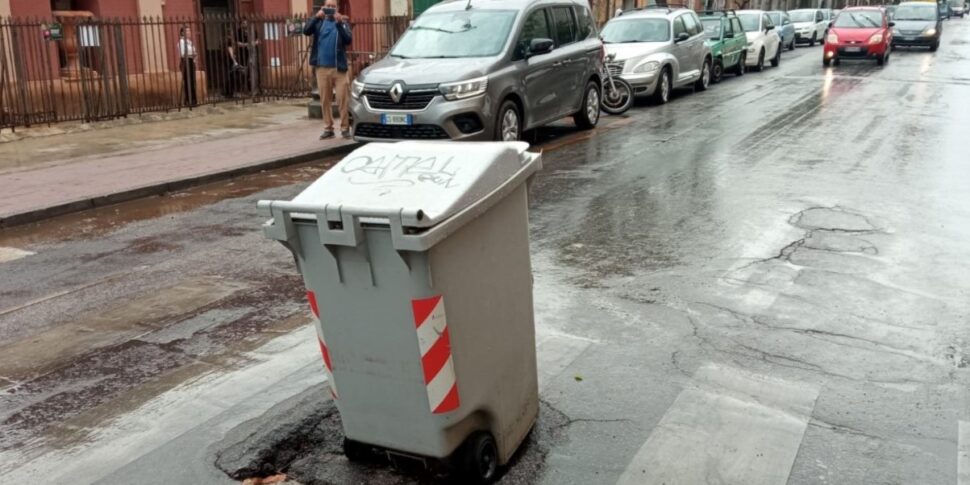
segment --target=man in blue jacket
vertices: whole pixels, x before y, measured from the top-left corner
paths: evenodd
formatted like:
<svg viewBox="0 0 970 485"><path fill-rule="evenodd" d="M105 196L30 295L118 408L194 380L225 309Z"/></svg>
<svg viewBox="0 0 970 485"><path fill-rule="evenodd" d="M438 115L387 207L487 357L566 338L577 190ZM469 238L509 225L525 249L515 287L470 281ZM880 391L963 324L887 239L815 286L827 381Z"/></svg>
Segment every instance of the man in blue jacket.
<svg viewBox="0 0 970 485"><path fill-rule="evenodd" d="M325 139L334 137L334 122L332 112L333 94L335 90L339 109L342 136L347 139L351 136L348 111L348 65L346 53L347 46L351 44L352 38L351 30L346 17L337 12L336 0L326 0L325 4L304 28L304 35L313 36L309 64L314 67L321 100L325 129L319 139Z"/></svg>

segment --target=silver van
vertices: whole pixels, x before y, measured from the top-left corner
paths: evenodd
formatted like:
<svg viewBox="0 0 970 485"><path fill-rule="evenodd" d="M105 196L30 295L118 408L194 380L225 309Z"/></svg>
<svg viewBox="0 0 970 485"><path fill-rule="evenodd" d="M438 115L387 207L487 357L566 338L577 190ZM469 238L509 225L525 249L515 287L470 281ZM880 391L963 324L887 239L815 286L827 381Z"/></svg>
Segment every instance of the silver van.
<svg viewBox="0 0 970 485"><path fill-rule="evenodd" d="M355 139L362 141L386 141L408 139L493 140L518 140L524 131L571 115L579 128L592 129L599 120L601 87L600 83L604 54L587 2L575 0L452 0L435 5L421 15L391 49L389 55L362 71L351 87Z"/></svg>

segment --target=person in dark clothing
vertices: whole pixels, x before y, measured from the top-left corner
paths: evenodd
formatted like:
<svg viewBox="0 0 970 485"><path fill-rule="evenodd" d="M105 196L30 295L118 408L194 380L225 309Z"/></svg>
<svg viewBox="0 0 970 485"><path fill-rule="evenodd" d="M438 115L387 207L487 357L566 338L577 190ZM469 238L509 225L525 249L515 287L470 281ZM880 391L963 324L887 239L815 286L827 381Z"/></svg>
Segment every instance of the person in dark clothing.
<svg viewBox="0 0 970 485"><path fill-rule="evenodd" d="M238 54L238 49L235 37L227 28L227 34L224 41L226 57L226 72L225 93L226 97L231 98L235 97L236 93L240 91L248 91L244 85L244 75L245 67L239 63Z"/></svg>
<svg viewBox="0 0 970 485"><path fill-rule="evenodd" d="M195 107L198 103L197 99L196 78L196 66L195 59L197 54L193 43L191 39L191 29L187 26L183 26L180 30L180 37L178 45L178 51L180 54L180 71L182 75L183 85L182 101L190 107Z"/></svg>
<svg viewBox="0 0 970 485"><path fill-rule="evenodd" d="M255 91L258 95L261 89L261 70L258 59L258 47L260 43L258 31L254 28L250 32L250 25L248 21L244 19L237 30L235 39L236 57L240 65L246 69L245 73L247 76L243 76L243 90L248 90L250 86L247 82L250 75L254 78ZM252 32L252 40L249 39Z"/></svg>
<svg viewBox="0 0 970 485"><path fill-rule="evenodd" d="M351 29L347 18L337 12L336 0L326 0L325 4L304 28L304 35L313 36L309 60L310 65L314 67L321 100L324 122L324 132L320 135L321 139L334 137L334 122L332 112L333 97L335 92L339 110L342 137L348 138L351 136L348 109L349 85L346 49L351 43L352 39Z"/></svg>

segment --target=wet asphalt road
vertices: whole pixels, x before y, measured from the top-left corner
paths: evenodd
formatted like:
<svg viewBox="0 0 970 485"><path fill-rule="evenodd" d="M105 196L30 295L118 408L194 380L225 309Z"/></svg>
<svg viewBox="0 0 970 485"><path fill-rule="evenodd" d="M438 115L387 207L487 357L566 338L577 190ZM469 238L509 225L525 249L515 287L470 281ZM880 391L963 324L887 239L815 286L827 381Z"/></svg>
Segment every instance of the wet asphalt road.
<svg viewBox="0 0 970 485"><path fill-rule="evenodd" d="M884 69L868 63L822 69L820 47L784 52L781 68L731 78L703 93L683 93L666 106L639 106L623 117L607 118L596 132L580 133L563 124L536 133L546 166L534 186L531 217L542 415L533 440L502 481L506 483L847 483L968 484L970 476L969 386L970 192L966 188L970 126L970 21L947 21L940 52L897 51ZM432 480L426 473L349 465L339 454L339 424L322 386L323 375L295 267L284 249L262 238L254 200L291 198L331 164L332 160L93 211L1 233L0 273L0 475L36 483L207 483L282 470L304 483L403 483Z"/></svg>

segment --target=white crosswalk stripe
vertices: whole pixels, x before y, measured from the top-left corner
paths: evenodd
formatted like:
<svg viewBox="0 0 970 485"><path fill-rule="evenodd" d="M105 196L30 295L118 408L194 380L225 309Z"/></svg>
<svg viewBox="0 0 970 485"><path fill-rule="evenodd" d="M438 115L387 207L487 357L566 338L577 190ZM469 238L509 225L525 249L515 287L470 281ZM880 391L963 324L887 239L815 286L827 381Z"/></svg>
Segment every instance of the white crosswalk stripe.
<svg viewBox="0 0 970 485"><path fill-rule="evenodd" d="M629 464L618 481L621 485L714 483L755 485L786 483L819 392L817 386L763 376L724 366L710 364L701 367L694 375L693 386L681 392Z"/></svg>
<svg viewBox="0 0 970 485"><path fill-rule="evenodd" d="M35 254L34 252L24 250L16 248L10 247L0 247L0 263L8 262L23 258Z"/></svg>
<svg viewBox="0 0 970 485"><path fill-rule="evenodd" d="M957 485L970 485L970 422L963 421L959 421L958 426L958 466L957 468L958 474Z"/></svg>

